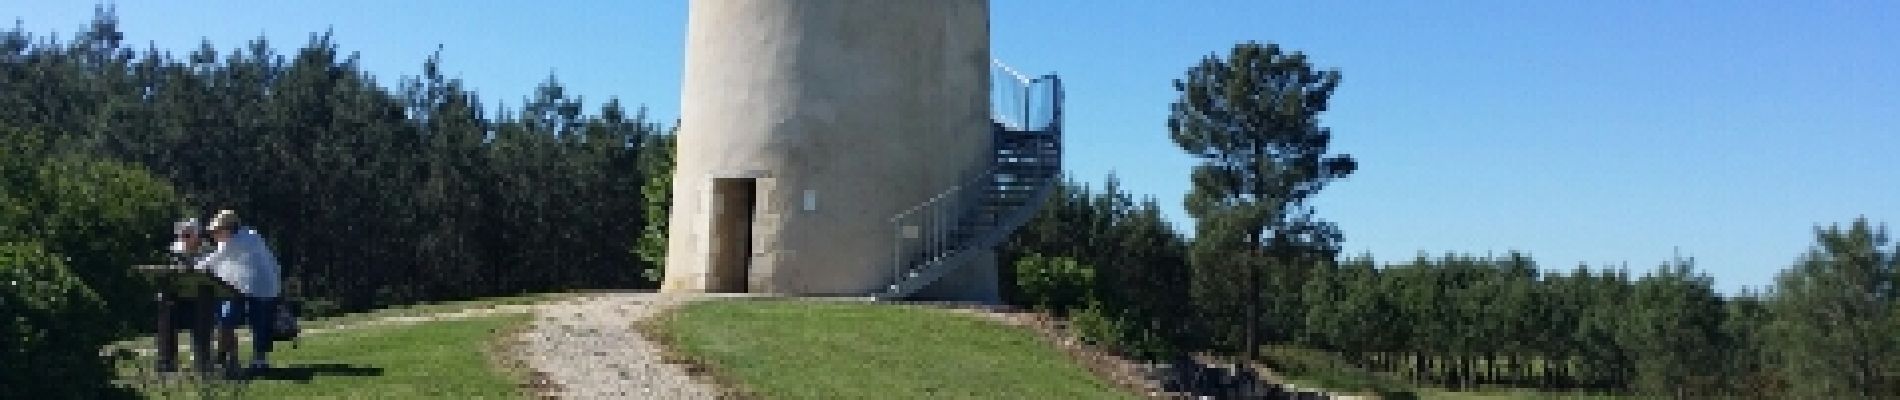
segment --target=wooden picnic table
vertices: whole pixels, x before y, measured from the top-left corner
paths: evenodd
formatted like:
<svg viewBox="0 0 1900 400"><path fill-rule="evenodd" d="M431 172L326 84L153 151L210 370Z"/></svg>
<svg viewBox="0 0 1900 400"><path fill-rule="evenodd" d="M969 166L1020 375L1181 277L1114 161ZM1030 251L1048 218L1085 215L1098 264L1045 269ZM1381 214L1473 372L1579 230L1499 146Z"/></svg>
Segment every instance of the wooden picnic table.
<svg viewBox="0 0 1900 400"><path fill-rule="evenodd" d="M175 371L177 366L177 327L173 326L173 309L187 299L191 299L191 308L185 311L191 317L185 319L190 326L195 371L202 373L214 372L214 360L235 360L237 348L217 348L236 344L233 330L215 328L218 300L232 298L237 292L234 287L207 271L175 265L136 265L133 269L154 283L158 291L157 295L156 368L162 372ZM212 342L214 330L218 335L216 343Z"/></svg>

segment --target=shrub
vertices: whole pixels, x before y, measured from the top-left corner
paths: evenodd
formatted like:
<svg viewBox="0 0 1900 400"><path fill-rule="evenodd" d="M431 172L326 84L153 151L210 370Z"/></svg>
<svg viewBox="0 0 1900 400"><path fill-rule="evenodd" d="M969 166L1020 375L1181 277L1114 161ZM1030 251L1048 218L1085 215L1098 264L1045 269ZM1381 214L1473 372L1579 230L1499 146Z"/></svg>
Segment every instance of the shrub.
<svg viewBox="0 0 1900 400"><path fill-rule="evenodd" d="M149 326L152 290L129 272L133 264L158 261L169 237L169 223L180 208L171 186L144 169L132 165L73 154L54 154L39 133L0 128L0 245L0 372L0 398L100 398L118 391L105 391L112 370L98 352L109 341Z"/></svg>
<svg viewBox="0 0 1900 400"><path fill-rule="evenodd" d="M111 336L105 304L96 293L67 268L61 257L48 252L38 243L0 243L0 366L5 366L6 373L0 373L0 398L54 398L66 396L77 398L96 398L111 375L109 364L98 354L99 346Z"/></svg>
<svg viewBox="0 0 1900 400"><path fill-rule="evenodd" d="M151 290L130 272L131 265L159 261L170 237L170 224L182 207L171 185L138 166L73 154L50 154L36 133L0 129L0 173L0 208L0 243L34 242L44 246L44 251L61 257L66 268L95 292L113 314L107 320L119 322L119 334L130 333L150 310Z"/></svg>
<svg viewBox="0 0 1900 400"><path fill-rule="evenodd" d="M1017 278L1017 284L1028 306L1060 316L1066 316L1068 312L1089 304L1093 300L1094 271L1091 267L1082 265L1073 259L1062 257L1046 257L1039 255L1031 255L1018 261L1015 267Z"/></svg>
<svg viewBox="0 0 1900 400"><path fill-rule="evenodd" d="M1162 360L1176 355L1179 350L1177 346L1166 338L1159 326L1143 323L1143 319L1133 318L1125 312L1118 312L1092 300L1089 305L1073 310L1069 318L1070 323L1078 336L1090 343L1098 345L1122 356L1142 360Z"/></svg>

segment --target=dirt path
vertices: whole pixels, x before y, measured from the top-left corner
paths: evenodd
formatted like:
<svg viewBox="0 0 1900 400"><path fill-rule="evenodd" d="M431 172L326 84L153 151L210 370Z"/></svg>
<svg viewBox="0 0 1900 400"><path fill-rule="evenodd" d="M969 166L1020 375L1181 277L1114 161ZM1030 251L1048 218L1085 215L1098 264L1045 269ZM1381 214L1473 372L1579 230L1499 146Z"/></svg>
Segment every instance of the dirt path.
<svg viewBox="0 0 1900 400"><path fill-rule="evenodd" d="M615 398L666 399L718 399L722 391L717 387L694 380L682 366L663 362L661 349L635 330L634 324L691 300L687 297L647 293L589 295L579 298L542 304L537 310L535 320L521 334L515 357L523 361L540 377L548 381L550 395L560 398L579 399Z"/></svg>

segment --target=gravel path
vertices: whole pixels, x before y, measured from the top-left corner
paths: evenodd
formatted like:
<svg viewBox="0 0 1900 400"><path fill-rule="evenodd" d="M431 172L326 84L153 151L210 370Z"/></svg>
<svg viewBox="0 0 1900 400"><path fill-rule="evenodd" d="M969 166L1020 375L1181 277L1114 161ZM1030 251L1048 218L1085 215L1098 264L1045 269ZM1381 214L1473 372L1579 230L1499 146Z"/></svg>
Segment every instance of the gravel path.
<svg viewBox="0 0 1900 400"><path fill-rule="evenodd" d="M663 363L661 349L634 330L633 324L652 317L662 311L689 301L688 297L647 293L593 295L567 300L540 304L532 324L518 338L516 357L526 363L535 377L547 380L547 395L570 399L626 398L655 399L719 399L722 392L718 387L694 380L681 365Z"/></svg>

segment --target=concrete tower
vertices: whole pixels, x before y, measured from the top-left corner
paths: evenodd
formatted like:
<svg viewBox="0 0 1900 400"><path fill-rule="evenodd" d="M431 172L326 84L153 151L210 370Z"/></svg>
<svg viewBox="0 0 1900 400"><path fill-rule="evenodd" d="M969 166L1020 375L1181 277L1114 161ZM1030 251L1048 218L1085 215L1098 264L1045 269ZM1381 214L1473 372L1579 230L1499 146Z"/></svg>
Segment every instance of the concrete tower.
<svg viewBox="0 0 1900 400"><path fill-rule="evenodd" d="M868 295L885 289L900 274L892 268L905 234L893 232L893 218L930 201L993 165L987 0L715 0L690 3L677 166L664 292L760 292L817 295ZM991 249L976 249L970 260L929 286L947 297L993 300L996 295L994 255Z"/></svg>

